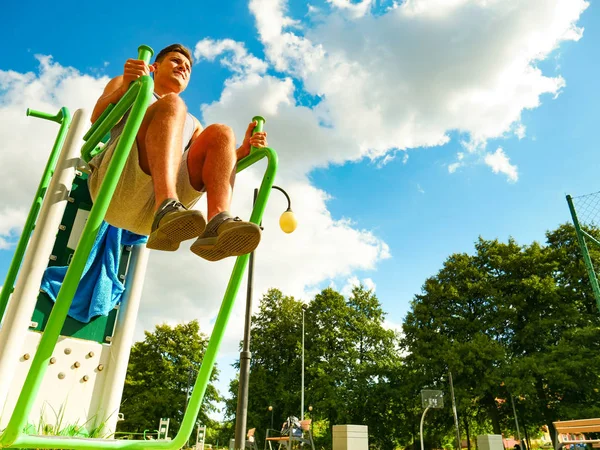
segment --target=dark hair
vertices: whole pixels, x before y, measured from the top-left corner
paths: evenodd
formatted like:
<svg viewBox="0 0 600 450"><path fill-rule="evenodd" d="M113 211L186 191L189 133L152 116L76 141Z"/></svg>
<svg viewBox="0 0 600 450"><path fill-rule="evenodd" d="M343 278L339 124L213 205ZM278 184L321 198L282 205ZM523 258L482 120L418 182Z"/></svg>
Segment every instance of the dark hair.
<svg viewBox="0 0 600 450"><path fill-rule="evenodd" d="M181 44L176 43L168 46L162 49L156 56L155 61L160 63L168 53L173 52L177 52L183 54L189 61L191 66L193 63L191 52L188 48Z"/></svg>

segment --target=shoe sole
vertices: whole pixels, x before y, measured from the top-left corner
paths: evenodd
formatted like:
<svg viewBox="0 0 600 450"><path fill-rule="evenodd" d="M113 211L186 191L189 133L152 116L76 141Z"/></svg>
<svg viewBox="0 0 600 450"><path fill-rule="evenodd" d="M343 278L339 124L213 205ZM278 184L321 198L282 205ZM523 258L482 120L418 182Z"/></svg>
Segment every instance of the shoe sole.
<svg viewBox="0 0 600 450"><path fill-rule="evenodd" d="M220 234L216 239L216 243L197 242L198 240L191 246L190 250L197 255L209 261L217 261L232 256L240 256L251 252L255 250L260 242L261 238L260 230L255 224L248 223L227 230ZM204 241L212 240L209 238Z"/></svg>
<svg viewBox="0 0 600 450"><path fill-rule="evenodd" d="M203 216L197 213L191 214L189 210L181 213L176 213L178 216L159 226L149 237L146 248L164 251L176 251L179 247L181 242L198 237L203 233L206 226L206 222Z"/></svg>

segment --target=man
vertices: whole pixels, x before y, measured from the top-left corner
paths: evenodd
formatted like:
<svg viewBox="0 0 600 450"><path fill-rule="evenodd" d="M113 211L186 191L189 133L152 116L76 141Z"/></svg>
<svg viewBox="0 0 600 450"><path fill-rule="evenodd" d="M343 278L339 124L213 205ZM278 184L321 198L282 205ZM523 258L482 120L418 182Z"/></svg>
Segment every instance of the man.
<svg viewBox="0 0 600 450"><path fill-rule="evenodd" d="M210 261L215 261L230 256L238 256L253 251L260 241L261 231L257 225L232 217L229 212L237 161L248 155L251 146L260 148L267 145L266 132L251 134L256 122L249 125L241 146L235 150L235 138L231 128L221 124L213 124L204 129L196 118L187 112L186 105L179 95L187 87L191 75L192 59L190 51L181 44L173 44L160 51L151 66L139 60L129 59L125 64L123 74L110 81L95 106L92 116L92 123L96 121L109 104L116 104L125 93L131 82L152 72L154 77L154 95L145 115L105 218L109 224L140 234L149 235L147 248L170 251L177 250L182 241L197 238L191 247L192 252ZM111 131L111 137L104 152L90 160L91 174L89 178L90 192L94 201L124 126L127 115ZM207 195L207 212L208 224L201 211L189 209L196 203L204 191Z"/></svg>

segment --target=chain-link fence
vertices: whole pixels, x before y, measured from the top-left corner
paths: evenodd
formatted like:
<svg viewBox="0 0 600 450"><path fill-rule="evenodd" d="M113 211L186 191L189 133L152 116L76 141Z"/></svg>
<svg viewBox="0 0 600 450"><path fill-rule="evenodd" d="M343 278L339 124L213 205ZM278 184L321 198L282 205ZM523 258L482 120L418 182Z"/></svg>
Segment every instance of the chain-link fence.
<svg viewBox="0 0 600 450"><path fill-rule="evenodd" d="M597 228L600 224L600 192L574 197L567 195L566 197L569 207L580 247L582 252L588 275L599 310L600 308L600 284L590 254L588 246L596 246L600 247L600 242L583 228Z"/></svg>

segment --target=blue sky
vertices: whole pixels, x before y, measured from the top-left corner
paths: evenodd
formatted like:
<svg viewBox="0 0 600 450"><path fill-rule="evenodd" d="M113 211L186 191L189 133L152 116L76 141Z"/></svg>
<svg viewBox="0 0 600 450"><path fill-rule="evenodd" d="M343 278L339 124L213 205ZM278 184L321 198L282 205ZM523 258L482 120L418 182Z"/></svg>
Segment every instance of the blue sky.
<svg viewBox="0 0 600 450"><path fill-rule="evenodd" d="M277 0L242 0L205 4L177 1L177 10L169 11L157 1L146 2L148 13L132 2L107 9L69 0L60 4L11 2L2 9L7 20L0 30L0 110L3 114L0 136L6 144L0 176L6 180L0 194L0 276L5 273L44 158L44 143L57 131L50 125L23 118L25 108L89 107L108 78L118 75L126 58L134 56L138 45L145 43L157 50L176 41L195 49L197 59L189 88L183 96L191 112L205 124L221 121L232 126L239 137L253 114L264 114L272 146L282 155L279 184L290 192L299 220L299 231L289 237L268 226L257 256L257 292L274 286L308 301L311 292L331 284L341 290L358 280L374 287L392 326L400 325L412 299L428 276L434 275L451 252L471 252L477 237L505 240L512 235L521 245L544 240L544 232L570 220L564 194L578 195L598 191L597 166L598 49L600 45L600 6L577 0L533 0L526 6L516 1L447 0L369 1L351 4L344 0L311 3ZM137 335L164 319L174 323L197 316L206 330L211 326L230 263L207 267L188 255L153 255ZM225 367L235 358L242 313L240 300L221 361L224 388L233 372ZM235 214L247 214L252 189L261 177L256 171L239 177ZM167 281L163 273L178 263L184 266L167 312L163 296L156 294ZM265 222L275 221L286 205L274 194ZM13 173L25 150L31 156L30 175ZM34 55L52 55L46 70Z"/></svg>

